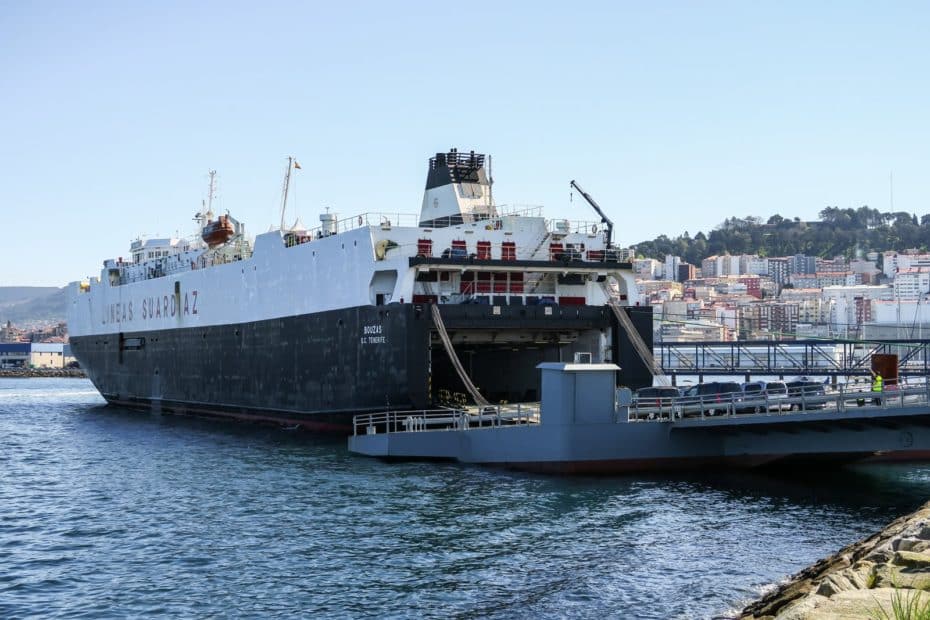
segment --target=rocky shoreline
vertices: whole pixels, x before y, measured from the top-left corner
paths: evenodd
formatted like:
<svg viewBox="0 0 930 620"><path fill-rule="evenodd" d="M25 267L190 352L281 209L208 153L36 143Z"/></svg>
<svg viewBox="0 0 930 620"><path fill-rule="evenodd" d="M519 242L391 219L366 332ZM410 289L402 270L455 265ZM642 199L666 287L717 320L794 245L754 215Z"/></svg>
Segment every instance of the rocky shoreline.
<svg viewBox="0 0 930 620"><path fill-rule="evenodd" d="M744 620L838 620L858 618L894 618L893 604L930 606L930 563L930 501L914 512L894 521L878 533L850 545L794 575L790 581L743 609L738 618Z"/></svg>
<svg viewBox="0 0 930 620"><path fill-rule="evenodd" d="M70 368L66 369L40 368L16 368L12 369L0 369L0 378L47 378L51 377L60 378L86 378L86 373L81 369Z"/></svg>

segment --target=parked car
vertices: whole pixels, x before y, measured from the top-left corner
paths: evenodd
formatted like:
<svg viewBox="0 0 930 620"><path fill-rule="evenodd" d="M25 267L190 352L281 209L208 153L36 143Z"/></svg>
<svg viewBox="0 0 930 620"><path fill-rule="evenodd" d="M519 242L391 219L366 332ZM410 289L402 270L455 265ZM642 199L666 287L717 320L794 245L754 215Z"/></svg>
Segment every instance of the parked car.
<svg viewBox="0 0 930 620"><path fill-rule="evenodd" d="M678 388L670 386L660 386L658 387L646 387L638 389L633 396L633 406L636 417L651 419L663 414L668 415L672 412L673 403L681 396Z"/></svg>
<svg viewBox="0 0 930 620"><path fill-rule="evenodd" d="M794 381L786 383L788 394L791 401L793 410L804 408L805 409L824 409L826 406L826 392L824 384L818 382L808 381Z"/></svg>
<svg viewBox="0 0 930 620"><path fill-rule="evenodd" d="M697 384L690 387L684 392L682 400L682 410L684 414L699 415L703 412L708 415L724 414L729 410L739 410L739 406L743 400L742 388L739 383L731 381L712 382Z"/></svg>
<svg viewBox="0 0 930 620"><path fill-rule="evenodd" d="M745 412L779 411L789 409L787 385L782 381L755 381L744 383L742 387L744 395L744 406L740 411Z"/></svg>

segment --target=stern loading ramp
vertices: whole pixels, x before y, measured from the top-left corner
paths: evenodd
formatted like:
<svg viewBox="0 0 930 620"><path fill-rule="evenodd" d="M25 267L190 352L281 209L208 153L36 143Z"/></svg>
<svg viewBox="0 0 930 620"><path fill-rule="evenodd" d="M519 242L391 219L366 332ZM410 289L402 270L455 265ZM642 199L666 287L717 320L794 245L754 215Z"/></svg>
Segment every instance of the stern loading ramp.
<svg viewBox="0 0 930 620"><path fill-rule="evenodd" d="M540 398L540 378L536 367L541 363L575 359L575 353L591 353L592 361L611 358L623 368L622 379L627 386L644 386L653 384L652 369L642 361L626 331L620 326L614 310L606 306L443 304L426 304L417 307L428 321L428 373L424 374L430 396L421 406L464 406L470 402L481 404L475 397L474 390L489 403L539 402ZM633 329L647 335L651 329L651 316L638 313L633 318Z"/></svg>
<svg viewBox="0 0 930 620"><path fill-rule="evenodd" d="M489 403L480 393L466 373L453 347L442 319L438 306L435 304L430 304L433 322L436 328L444 347L457 374L475 403L481 407L489 406Z"/></svg>

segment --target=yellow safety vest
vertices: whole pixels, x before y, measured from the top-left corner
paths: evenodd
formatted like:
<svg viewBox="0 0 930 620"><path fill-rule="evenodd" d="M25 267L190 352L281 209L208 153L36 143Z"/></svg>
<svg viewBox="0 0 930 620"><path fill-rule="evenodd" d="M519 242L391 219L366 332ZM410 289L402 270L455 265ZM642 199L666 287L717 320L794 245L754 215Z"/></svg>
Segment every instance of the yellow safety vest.
<svg viewBox="0 0 930 620"><path fill-rule="evenodd" d="M876 375L873 381L872 390L874 392L881 392L882 390L883 379L880 375Z"/></svg>

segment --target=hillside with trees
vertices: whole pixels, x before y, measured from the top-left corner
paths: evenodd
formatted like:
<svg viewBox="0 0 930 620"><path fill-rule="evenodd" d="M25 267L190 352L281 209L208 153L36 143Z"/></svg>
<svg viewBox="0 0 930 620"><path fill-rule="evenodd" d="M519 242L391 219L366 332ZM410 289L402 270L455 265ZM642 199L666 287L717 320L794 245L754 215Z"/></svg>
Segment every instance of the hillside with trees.
<svg viewBox="0 0 930 620"><path fill-rule="evenodd" d="M679 256L685 261L697 265L708 256L726 254L754 254L762 256L787 256L799 253L826 258L841 256L852 258L869 251L900 251L911 248L927 250L930 243L930 214L922 216L919 221L916 215L904 212L885 213L864 206L857 209L828 207L819 213L820 221L809 222L773 215L766 221L754 216L729 218L708 234L701 232L692 237L686 232L674 239L662 234L656 239L635 244L637 256L662 259L668 254Z"/></svg>

